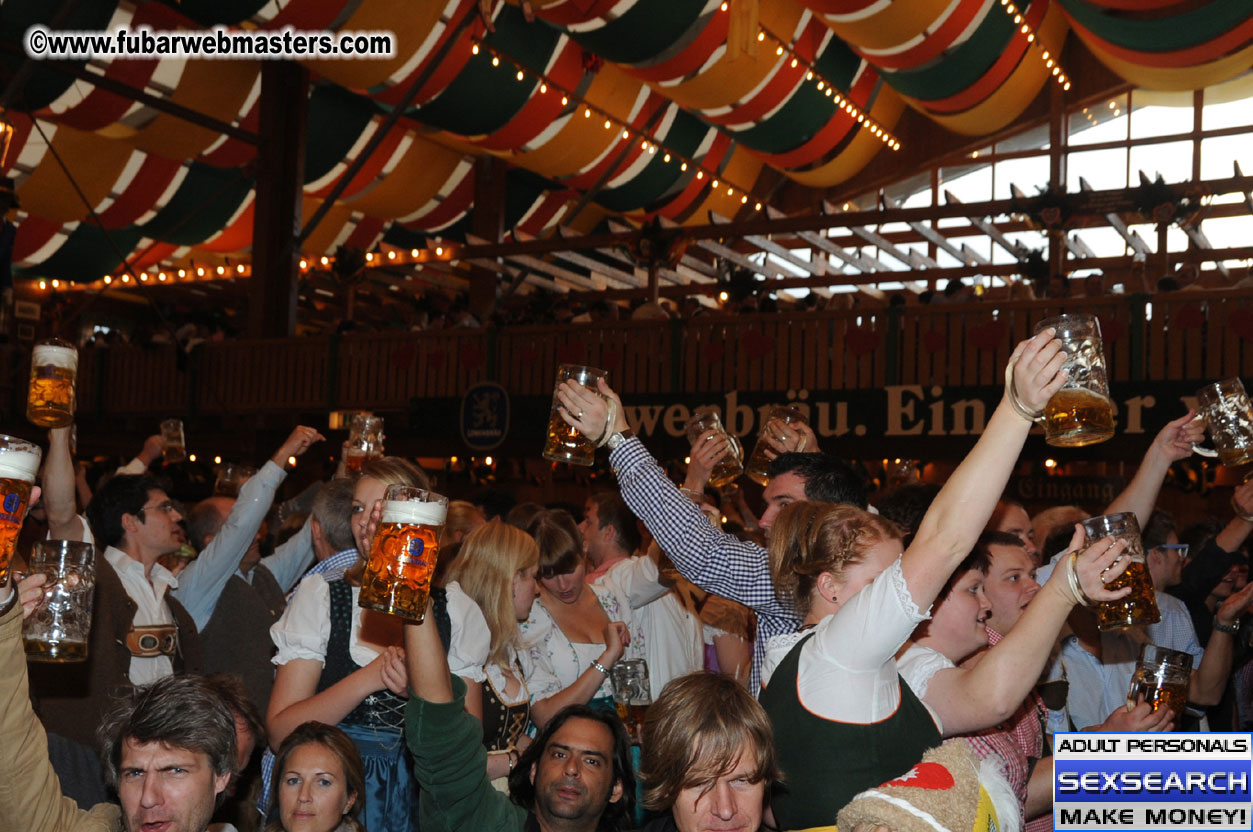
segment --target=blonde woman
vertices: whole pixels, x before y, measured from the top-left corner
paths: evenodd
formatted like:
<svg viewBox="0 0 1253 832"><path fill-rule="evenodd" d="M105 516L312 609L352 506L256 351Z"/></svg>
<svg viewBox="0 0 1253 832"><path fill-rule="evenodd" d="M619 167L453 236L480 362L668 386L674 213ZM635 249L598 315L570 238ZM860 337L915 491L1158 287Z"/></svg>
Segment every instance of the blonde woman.
<svg viewBox="0 0 1253 832"><path fill-rule="evenodd" d="M356 602L371 541L368 526L371 511L382 501L388 485L403 485L430 489L429 479L420 468L404 459L387 457L365 462L354 489L351 526L360 558L340 579L328 582L321 574L305 577L290 600L282 618L270 630L277 649L274 661L278 668L267 714L271 746L276 749L291 731L308 720L339 726L356 744L364 761L366 786L360 820L369 830L417 830L417 793L403 741L403 717L407 693L401 619L362 609ZM449 656L455 672L468 672L476 663L463 657L478 651L463 644L462 631L450 634ZM448 633L448 613L440 598L434 603L437 626Z"/></svg>
<svg viewBox="0 0 1253 832"><path fill-rule="evenodd" d="M460 543L473 531L486 523L486 519L481 508L465 500L454 500L449 503L442 543Z"/></svg>
<svg viewBox="0 0 1253 832"><path fill-rule="evenodd" d="M519 622L527 619L538 591L536 580L539 556L535 540L521 530L495 521L479 527L466 536L446 588L450 614L456 629L460 612L468 606L480 611L490 635L482 667L460 674L467 684L466 710L480 718L483 728L483 742L488 754L488 774L498 789L507 790L506 778L529 741L527 734L530 724L530 695L519 659L520 635Z"/></svg>

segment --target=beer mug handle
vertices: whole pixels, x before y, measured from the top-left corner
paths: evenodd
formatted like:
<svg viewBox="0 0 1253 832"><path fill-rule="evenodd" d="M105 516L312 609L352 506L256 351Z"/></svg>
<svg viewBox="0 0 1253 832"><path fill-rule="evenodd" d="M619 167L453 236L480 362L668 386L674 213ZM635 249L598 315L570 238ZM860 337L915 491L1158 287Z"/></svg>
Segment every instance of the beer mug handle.
<svg viewBox="0 0 1253 832"><path fill-rule="evenodd" d="M1203 447L1194 443L1192 447L1193 452L1199 455L1210 458L1217 458L1219 455L1218 451L1210 448ZM1199 412L1194 416L1192 421L1200 421L1204 422L1206 417L1203 412Z"/></svg>

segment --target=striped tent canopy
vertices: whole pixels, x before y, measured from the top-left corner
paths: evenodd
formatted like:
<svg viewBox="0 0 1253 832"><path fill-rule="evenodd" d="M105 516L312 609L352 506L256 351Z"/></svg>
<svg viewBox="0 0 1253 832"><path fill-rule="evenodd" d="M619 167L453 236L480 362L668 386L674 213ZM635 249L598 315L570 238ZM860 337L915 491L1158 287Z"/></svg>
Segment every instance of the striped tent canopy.
<svg viewBox="0 0 1253 832"><path fill-rule="evenodd" d="M302 214L307 218L333 200L302 246L309 259L349 249L422 249L467 239L472 230L478 158L494 156L506 164L504 225L515 240L554 233L559 225L584 233L614 222L706 222L710 216L746 218L771 206L781 193L813 188L812 205L859 173L938 131L972 138L1000 131L1024 113L1051 83L1070 89L1062 55L1084 49L1128 83L1153 90L1195 89L1244 75L1253 63L1253 2L1239 0L528 0L199 0L133 3L107 0L65 5L47 0L6 0L0 8L8 122L14 130L4 165L21 205L12 262L19 276L86 282L150 267L247 267L252 241L261 76L260 60L80 59L47 64L26 60L19 45L30 26L60 30L179 29L390 31L397 45L392 58L311 61ZM193 111L230 129L215 129L180 116L175 107Z"/></svg>

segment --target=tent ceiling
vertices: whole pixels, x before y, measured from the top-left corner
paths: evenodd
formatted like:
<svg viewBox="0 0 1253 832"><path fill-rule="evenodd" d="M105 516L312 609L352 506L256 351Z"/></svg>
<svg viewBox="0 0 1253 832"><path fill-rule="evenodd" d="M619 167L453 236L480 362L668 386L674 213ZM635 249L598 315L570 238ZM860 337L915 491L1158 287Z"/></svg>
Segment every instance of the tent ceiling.
<svg viewBox="0 0 1253 832"><path fill-rule="evenodd" d="M1047 109L1047 88L1066 96L1098 93L1120 83L1156 89L1195 89L1242 75L1253 63L1253 6L1245 0L1028 0L531 0L527 7L497 0L485 21L478 0L168 0L161 2L6 0L0 8L0 76L14 134L5 165L23 207L12 259L19 275L78 281L170 264L248 262L251 243L260 80L259 61L84 60L48 65L25 61L19 50L25 28L37 23L71 31L117 26L196 30L215 25L267 30L391 30L398 41L394 57L382 60L305 61L311 72L303 213L306 220L337 194L301 247L312 258L347 248L427 248L437 241L465 242L474 207L476 159L490 154L508 163L504 224L514 239L606 230L610 215L638 225L652 218L679 225L764 217L768 207L796 215L849 192L850 183L885 179ZM411 100L385 134L387 114Z"/></svg>

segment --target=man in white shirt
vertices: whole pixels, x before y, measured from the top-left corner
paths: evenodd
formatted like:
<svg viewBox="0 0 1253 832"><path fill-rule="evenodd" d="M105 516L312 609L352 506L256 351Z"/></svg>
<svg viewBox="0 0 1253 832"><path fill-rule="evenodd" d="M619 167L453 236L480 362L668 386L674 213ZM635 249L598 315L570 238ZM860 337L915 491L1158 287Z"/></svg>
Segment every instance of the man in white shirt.
<svg viewBox="0 0 1253 832"><path fill-rule="evenodd" d="M237 570L241 559L254 538L272 504L275 493L286 477L285 465L291 457L300 457L315 443L325 439L314 428L300 426L295 429L267 462L240 489L239 495L213 541L202 550L196 560L179 573L177 582L169 585L170 592L185 608L199 631L206 626L227 583ZM42 473L50 538L94 542L92 530L74 508L74 468L68 445L69 429L56 429L49 432L49 448ZM300 551L307 561L312 559L311 530L307 525L281 548L291 552ZM145 449L136 460L145 460L150 451L146 442ZM129 468L119 470L119 475L128 472Z"/></svg>
<svg viewBox="0 0 1253 832"><path fill-rule="evenodd" d="M589 563L588 583L600 582L620 591L628 599L633 611L632 639L642 640L654 701L670 679L704 668L704 626L698 617L685 606L679 594L660 585L656 565L648 556L632 557L641 542L634 516L620 495L614 492L601 492L587 499L583 521L580 526Z"/></svg>
<svg viewBox="0 0 1253 832"><path fill-rule="evenodd" d="M95 732L111 694L179 672L199 672L204 668L198 630L206 624L270 506L275 491L286 475L283 464L323 438L312 428L298 426L263 468L244 485L222 528L194 563L176 577L157 562L161 556L177 550L182 543L181 513L154 477L118 474L97 491L86 511L90 527L63 506L54 506L56 495L67 491L57 486L74 476L66 435L50 431L50 447L65 443L59 454L51 449L44 470L51 534L60 539L86 539L104 547L96 559L97 592L88 661L75 667L51 666L32 670L31 681L40 715L49 730L89 748L95 747ZM307 527L284 546L312 548Z"/></svg>

